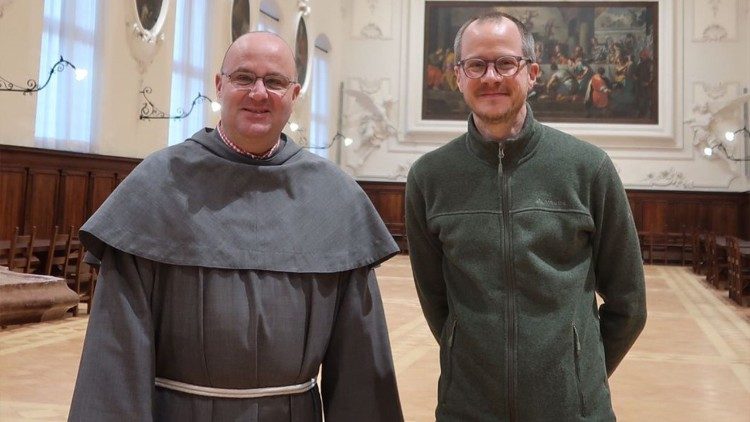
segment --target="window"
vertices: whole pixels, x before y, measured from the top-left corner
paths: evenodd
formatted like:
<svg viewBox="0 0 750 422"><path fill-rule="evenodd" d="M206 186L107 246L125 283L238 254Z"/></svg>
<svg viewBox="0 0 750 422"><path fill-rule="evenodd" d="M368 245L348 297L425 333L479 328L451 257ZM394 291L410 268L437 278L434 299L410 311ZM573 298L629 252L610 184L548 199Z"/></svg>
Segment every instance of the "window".
<svg viewBox="0 0 750 422"><path fill-rule="evenodd" d="M206 44L207 0L177 1L176 7L175 36L173 54L173 66L171 86L171 97L169 113L176 114L178 109L187 112L190 108L192 102L198 93L206 95L210 87L205 83L207 69ZM183 141L205 126L207 122L207 104L199 101L189 116L183 119L174 119L169 121L169 135L168 144L173 145Z"/></svg>
<svg viewBox="0 0 750 422"><path fill-rule="evenodd" d="M79 69L88 69L88 76L80 81L76 80L74 72L68 68L54 74L46 88L38 92L35 125L36 145L44 148L63 149L89 153L93 120L93 82L95 73L95 39L97 8L97 0L84 0L44 1L44 14L39 76L39 83L43 84L49 76L50 69L59 59L61 55Z"/></svg>
<svg viewBox="0 0 750 422"><path fill-rule="evenodd" d="M269 31L278 34L280 31L281 14L277 4L271 0L263 0L260 6L260 10L258 26L258 31Z"/></svg>
<svg viewBox="0 0 750 422"><path fill-rule="evenodd" d="M312 88L311 98L312 102L310 130L310 141L311 151L324 158L328 158L328 151L327 147L331 138L329 121L330 123L331 109L330 102L329 59L330 43L326 35L320 35L316 38L315 45L315 50L313 55L311 88Z"/></svg>

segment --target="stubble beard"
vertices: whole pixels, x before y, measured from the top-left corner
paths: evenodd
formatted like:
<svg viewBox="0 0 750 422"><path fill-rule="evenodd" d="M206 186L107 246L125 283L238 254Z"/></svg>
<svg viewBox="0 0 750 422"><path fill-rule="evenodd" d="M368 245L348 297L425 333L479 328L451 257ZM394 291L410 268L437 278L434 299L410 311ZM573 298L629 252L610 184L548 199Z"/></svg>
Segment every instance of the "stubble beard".
<svg viewBox="0 0 750 422"><path fill-rule="evenodd" d="M515 120L522 107L525 106L525 97L520 89L516 89L512 91L510 107L501 113L487 113L475 110L472 111L476 117L486 124L493 125L515 123Z"/></svg>

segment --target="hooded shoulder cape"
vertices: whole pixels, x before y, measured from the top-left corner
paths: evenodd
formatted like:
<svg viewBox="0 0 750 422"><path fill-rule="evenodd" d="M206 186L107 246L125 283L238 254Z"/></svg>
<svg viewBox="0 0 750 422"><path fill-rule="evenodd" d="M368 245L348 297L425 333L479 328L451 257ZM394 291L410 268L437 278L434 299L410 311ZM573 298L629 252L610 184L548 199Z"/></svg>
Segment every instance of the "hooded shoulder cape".
<svg viewBox="0 0 750 422"><path fill-rule="evenodd" d="M234 152L223 143L214 129L205 128L182 143L159 151L144 159L107 199L81 229L81 241L97 258L101 258L106 244L116 249L158 262L177 265L303 273L332 273L376 264L395 254L399 249L371 203L356 182L329 161L302 149L282 134L282 148L269 160L255 160Z"/></svg>

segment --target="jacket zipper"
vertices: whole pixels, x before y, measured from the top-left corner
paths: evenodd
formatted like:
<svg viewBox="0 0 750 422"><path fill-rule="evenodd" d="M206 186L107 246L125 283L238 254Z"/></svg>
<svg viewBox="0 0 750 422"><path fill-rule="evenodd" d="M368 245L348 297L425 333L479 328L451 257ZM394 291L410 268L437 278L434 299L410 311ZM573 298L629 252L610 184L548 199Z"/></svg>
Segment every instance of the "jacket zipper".
<svg viewBox="0 0 750 422"><path fill-rule="evenodd" d="M515 281L512 275L510 249L511 240L509 212L509 207L508 182L503 168L504 146L501 142L498 152L498 174L502 190L501 195L501 206L503 230L503 245L504 275L509 284L507 298L507 304L508 314L506 324L508 334L507 361L508 401L508 411L509 421L516 422L515 395L516 397L515 386L516 367L515 350L516 346L515 319L515 302L514 297Z"/></svg>

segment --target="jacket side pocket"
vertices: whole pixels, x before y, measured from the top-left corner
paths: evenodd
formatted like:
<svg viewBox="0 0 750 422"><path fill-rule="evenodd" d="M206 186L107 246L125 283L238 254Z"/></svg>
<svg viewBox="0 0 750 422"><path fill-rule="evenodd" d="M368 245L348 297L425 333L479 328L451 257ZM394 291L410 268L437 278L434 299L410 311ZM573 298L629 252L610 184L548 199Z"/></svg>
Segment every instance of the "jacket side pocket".
<svg viewBox="0 0 750 422"><path fill-rule="evenodd" d="M577 388L579 396L579 401L580 411L582 416L586 416L587 410L586 402L582 387L581 366L581 347L579 338L576 326L573 323L572 327L573 331L574 349L574 360L576 380L577 384Z"/></svg>
<svg viewBox="0 0 750 422"><path fill-rule="evenodd" d="M444 338L444 344L442 344L440 349L441 351L443 366L441 374L440 403L445 403L452 379L452 349L455 336L455 331L457 323L457 319L453 317L447 322L446 331Z"/></svg>

